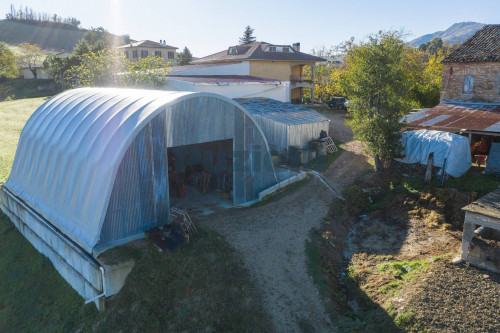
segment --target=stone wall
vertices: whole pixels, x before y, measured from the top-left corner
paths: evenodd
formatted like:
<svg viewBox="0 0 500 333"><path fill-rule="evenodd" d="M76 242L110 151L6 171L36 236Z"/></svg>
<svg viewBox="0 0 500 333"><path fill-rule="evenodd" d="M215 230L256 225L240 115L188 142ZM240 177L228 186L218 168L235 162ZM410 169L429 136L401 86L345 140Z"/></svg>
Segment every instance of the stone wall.
<svg viewBox="0 0 500 333"><path fill-rule="evenodd" d="M500 62L481 62L479 63L447 63L443 64L443 76L441 92L441 102L475 102L500 103ZM464 83L464 77L469 75L473 76L474 80L472 93L463 93ZM454 69L450 77L450 68Z"/></svg>

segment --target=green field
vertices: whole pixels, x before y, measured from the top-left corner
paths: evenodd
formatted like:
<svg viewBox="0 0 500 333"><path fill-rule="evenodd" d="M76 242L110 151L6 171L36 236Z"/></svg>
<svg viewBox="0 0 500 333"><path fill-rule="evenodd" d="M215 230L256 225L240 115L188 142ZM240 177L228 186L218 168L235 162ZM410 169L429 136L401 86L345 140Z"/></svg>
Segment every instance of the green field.
<svg viewBox="0 0 500 333"><path fill-rule="evenodd" d="M210 332L270 332L270 319L263 309L261 299L241 261L223 237L216 233L202 228L192 237L190 242L173 253L161 253L149 243L143 241L140 247L115 249L121 256L125 255L135 259L136 264L121 292L106 301L106 312L99 313L93 304L85 305L83 300L56 271L49 260L35 250L11 223L5 215L0 212L0 332L157 332L161 331ZM0 102L0 182L6 181L10 171L20 133L27 119L46 98L35 98Z"/></svg>
<svg viewBox="0 0 500 333"><path fill-rule="evenodd" d="M47 98L43 97L44 98L36 98L20 100L0 102L0 182L5 182L10 172L14 158L19 137L24 125L30 116Z"/></svg>

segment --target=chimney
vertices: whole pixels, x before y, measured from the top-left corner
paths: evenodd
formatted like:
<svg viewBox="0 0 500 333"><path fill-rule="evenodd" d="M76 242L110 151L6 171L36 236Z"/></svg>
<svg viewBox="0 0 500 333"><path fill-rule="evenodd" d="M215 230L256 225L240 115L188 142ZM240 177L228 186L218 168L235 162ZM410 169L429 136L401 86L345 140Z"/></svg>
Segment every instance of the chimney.
<svg viewBox="0 0 500 333"><path fill-rule="evenodd" d="M160 45L163 45L163 42L160 38L160 43L159 41Z"/></svg>
<svg viewBox="0 0 500 333"><path fill-rule="evenodd" d="M292 48L297 52L300 52L300 42L299 42L292 44Z"/></svg>

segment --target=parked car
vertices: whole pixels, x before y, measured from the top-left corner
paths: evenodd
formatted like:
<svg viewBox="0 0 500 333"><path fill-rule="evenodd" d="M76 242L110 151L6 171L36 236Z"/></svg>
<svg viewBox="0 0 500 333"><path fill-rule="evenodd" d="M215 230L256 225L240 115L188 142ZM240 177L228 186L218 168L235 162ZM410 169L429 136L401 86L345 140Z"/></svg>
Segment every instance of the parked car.
<svg viewBox="0 0 500 333"><path fill-rule="evenodd" d="M335 97L331 99L327 104L330 109L345 110L349 109L348 108L348 99L344 97Z"/></svg>

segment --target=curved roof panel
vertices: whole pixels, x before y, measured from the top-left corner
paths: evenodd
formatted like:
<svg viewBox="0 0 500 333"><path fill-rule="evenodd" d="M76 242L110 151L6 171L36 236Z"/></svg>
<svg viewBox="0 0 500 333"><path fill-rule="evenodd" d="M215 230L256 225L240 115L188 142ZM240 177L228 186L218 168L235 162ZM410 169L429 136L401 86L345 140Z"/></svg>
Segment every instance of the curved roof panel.
<svg viewBox="0 0 500 333"><path fill-rule="evenodd" d="M98 241L101 223L104 217L118 167L125 152L140 130L155 116L169 107L184 100L202 96L209 96L224 100L237 106L235 102L216 94L105 88L83 88L68 91L54 97L38 108L27 122L21 134L11 174L5 186L33 207L49 221L86 250L90 252ZM240 108L243 113L248 113Z"/></svg>

